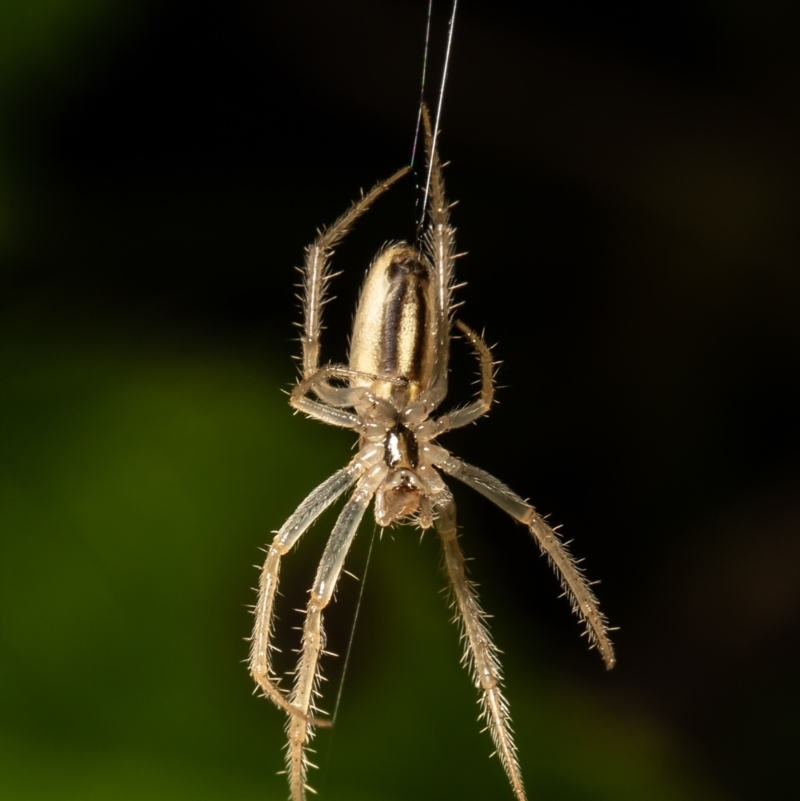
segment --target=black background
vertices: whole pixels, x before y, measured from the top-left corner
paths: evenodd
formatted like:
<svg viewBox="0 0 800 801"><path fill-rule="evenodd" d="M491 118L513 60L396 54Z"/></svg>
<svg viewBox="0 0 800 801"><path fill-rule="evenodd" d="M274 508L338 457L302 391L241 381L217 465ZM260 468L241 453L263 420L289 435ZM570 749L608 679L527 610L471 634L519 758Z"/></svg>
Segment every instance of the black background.
<svg viewBox="0 0 800 801"><path fill-rule="evenodd" d="M668 741L663 771L701 782L706 798L764 798L794 782L798 611L800 392L798 292L798 10L792 3L489 3L461 0L442 115L440 146L459 239L462 318L498 344L500 403L487 420L444 441L456 453L505 479L571 536L614 626L620 665L609 675L585 649L563 600L528 539L489 505L464 495L461 525L500 641L524 684L526 663L538 666L537 684L557 675L601 707L596 739L632 718ZM358 193L409 160L416 122L427 3L348 0L344 2L116 3L41 4L38 16L7 12L8 56L3 79L0 324L9 380L5 482L13 496L28 436L63 414L63 400L36 388L80 385L100 346L107 361L155 358L241 360L263 374L276 403L292 378L295 267L317 228L332 221ZM414 236L419 177L382 198L338 251L337 303L329 307L325 359L343 359L358 286L371 257L383 241ZM281 511L260 507L264 530L251 532L256 545L326 472L316 460L317 423L304 423L308 443L289 440L286 455L265 453L263 469L293 473ZM434 8L427 99L435 101L449 9ZM470 355L455 346L453 397L466 398L475 372ZM230 564L256 559L231 524L223 544ZM234 609L236 631L226 663L243 659L247 620ZM347 640L352 613L329 614L331 634ZM277 729L273 712L245 698L246 714ZM382 639L375 633L356 641L365 664ZM455 741L438 768L451 779L460 755ZM376 595L364 626L381 628L381 598ZM11 705L9 737L31 708ZM337 445L324 464L343 463L349 451ZM46 465L32 483L48 499ZM14 540L21 525L11 517L2 539ZM505 792L495 771L486 793ZM379 731L387 725L377 716L360 725ZM580 797L625 797L589 788ZM408 694L415 681L382 690ZM411 614L401 620L414 640Z"/></svg>

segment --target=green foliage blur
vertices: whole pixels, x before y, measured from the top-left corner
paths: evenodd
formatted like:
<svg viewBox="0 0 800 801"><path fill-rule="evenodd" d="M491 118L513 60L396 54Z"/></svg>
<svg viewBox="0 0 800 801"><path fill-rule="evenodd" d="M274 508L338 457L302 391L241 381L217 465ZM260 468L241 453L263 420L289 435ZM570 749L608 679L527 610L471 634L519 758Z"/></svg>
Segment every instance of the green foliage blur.
<svg viewBox="0 0 800 801"><path fill-rule="evenodd" d="M138 354L126 343L106 347L49 341L4 351L3 559L2 798L282 798L285 778L277 775L283 738L280 714L254 697L243 664L254 573L248 563L267 534L264 519L283 520L297 498L347 455L341 438L293 422L263 365L209 348L177 354ZM458 668L459 648L443 597L435 543L402 530L377 546L340 716L334 731L319 735L320 787L329 798L492 796L506 782L496 761L486 759L488 742L478 737L474 692ZM680 780L665 775L668 748L663 736L643 719L603 724L603 709L582 691L509 657L506 661L521 746L529 754L528 781L556 798L677 798L685 791ZM307 583L321 532L302 551ZM329 615L353 618L353 603L334 605ZM299 454L315 453L313 471Z"/></svg>
<svg viewBox="0 0 800 801"><path fill-rule="evenodd" d="M334 219L356 192L404 162L414 129L426 2L219 4L119 0L7 0L0 5L0 799L285 799L283 715L253 693L245 661L260 550L308 491L348 460L352 437L292 415L283 392L293 381L293 269L316 228ZM500 341L502 403L489 420L444 443L508 481L569 531L618 633L619 668L607 676L582 641L554 580L521 530L476 498L458 492L465 547L499 646L529 798L550 801L705 801L772 796L788 773L797 657L787 652L800 618L796 573L800 440L795 419L800 392L797 256L797 113L783 105L800 73L786 42L800 29L797 15L738 4L605 15L590 4L489 4L465 1L457 34L441 143L463 236L466 320ZM335 727L318 733L311 783L327 801L511 798L505 776L477 719L476 691L462 666L435 538L406 528L380 534L368 518L346 567L366 583L346 575L326 618L329 641L323 708L333 712L357 606L357 623ZM364 244L342 245L342 306L330 307L330 359L343 358L353 300L370 253L386 238L401 236L386 223L414 198L408 186L363 223ZM327 514L286 561L277 630L280 669L291 671L304 599L333 517Z"/></svg>

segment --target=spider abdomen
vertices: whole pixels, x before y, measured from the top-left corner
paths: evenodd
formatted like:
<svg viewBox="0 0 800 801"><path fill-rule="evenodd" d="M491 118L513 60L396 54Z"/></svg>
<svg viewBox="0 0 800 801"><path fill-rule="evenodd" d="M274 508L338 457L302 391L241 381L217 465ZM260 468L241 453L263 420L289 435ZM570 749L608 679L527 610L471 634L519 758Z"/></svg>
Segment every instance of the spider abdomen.
<svg viewBox="0 0 800 801"><path fill-rule="evenodd" d="M390 246L380 253L369 270L357 309L350 351L350 369L371 377L351 378L351 385L368 387L378 397L392 400L401 388L409 401L431 384L435 359L435 302L430 267L426 258L417 250L404 244ZM384 376L392 381L375 380L374 376ZM407 387L398 386L397 379L403 379Z"/></svg>

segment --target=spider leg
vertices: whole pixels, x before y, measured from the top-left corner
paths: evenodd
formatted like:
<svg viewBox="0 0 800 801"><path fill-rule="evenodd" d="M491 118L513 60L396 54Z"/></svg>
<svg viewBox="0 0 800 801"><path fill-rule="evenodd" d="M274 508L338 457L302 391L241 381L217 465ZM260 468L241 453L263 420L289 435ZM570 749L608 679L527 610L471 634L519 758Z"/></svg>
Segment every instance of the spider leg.
<svg viewBox="0 0 800 801"><path fill-rule="evenodd" d="M317 372L319 364L319 346L322 327L321 319L322 309L326 301L326 285L331 276L328 266L328 259L332 249L349 231L351 227L370 205L394 183L409 171L410 167L404 167L389 178L377 184L357 201L329 227L321 231L314 242L306 250L305 264L301 271L303 275L303 298L304 316L303 333L301 338L303 354L303 377L308 378Z"/></svg>
<svg viewBox="0 0 800 801"><path fill-rule="evenodd" d="M517 520L527 526L559 576L563 588L572 601L573 611L583 619L591 645L597 647L608 669L613 668L616 661L612 645L608 636L608 624L604 615L600 612L598 602L582 571L556 533L532 507L503 483L488 473L464 462L437 446L429 446L431 460L446 473L468 485L490 500Z"/></svg>
<svg viewBox="0 0 800 801"><path fill-rule="evenodd" d="M326 424L347 429L358 430L361 426L357 415L342 408L317 401L300 394L295 395L296 386L290 397L290 405L310 417ZM336 388L330 387L333 391Z"/></svg>
<svg viewBox="0 0 800 801"><path fill-rule="evenodd" d="M456 321L456 325L469 341L476 353L479 363L481 390L477 399L464 407L445 414L435 420L432 427L436 431L431 431L429 437L434 438L447 431L468 425L487 413L490 409L494 398L494 363L490 349L483 338L467 325L460 321Z"/></svg>
<svg viewBox="0 0 800 801"><path fill-rule="evenodd" d="M455 233L449 222L449 205L445 196L442 166L434 146L432 125L427 107L423 105L422 114L430 179L430 198L428 212L429 225L425 235L427 249L435 270L435 287L437 330L437 357L432 384L428 391L431 395L433 406L437 406L446 397L449 354L450 316L452 309L452 292L455 257Z"/></svg>
<svg viewBox="0 0 800 801"><path fill-rule="evenodd" d="M287 764L293 801L303 801L305 797L307 770L310 764L306 756L306 746L313 734L314 719L308 716L309 708L314 708L314 698L320 677L318 664L325 640L322 625L322 612L331 599L347 554L367 507L380 483L385 479L388 469L384 464L373 468L359 483L353 494L344 507L334 527L323 554L312 588L303 631L302 653L296 673L295 685L291 700L293 707L300 712L290 716L288 722Z"/></svg>
<svg viewBox="0 0 800 801"><path fill-rule="evenodd" d="M353 459L349 465L336 473L311 492L276 534L270 547L260 576L258 600L254 610L255 622L251 642L249 665L251 674L266 697L292 716L299 715L303 718L307 717L305 711L299 710L288 701L271 676L271 642L274 602L279 580L280 560L320 515L359 479L369 465L370 455L375 449L365 448ZM327 725L327 721L315 721L320 725Z"/></svg>
<svg viewBox="0 0 800 801"><path fill-rule="evenodd" d="M331 425L359 430L364 426L358 414L345 411L344 407L358 407L366 397L370 405L384 404L387 414L394 416L395 412L393 407L380 399L372 397L365 386L347 386L337 387L331 386L328 382L331 378L348 379L365 379L371 381L382 381L403 387L408 384L404 379L382 376L355 371L341 365L329 365L320 369L313 375L298 382L290 394L290 404L295 408L313 418ZM317 402L307 396L314 391L322 400Z"/></svg>
<svg viewBox="0 0 800 801"><path fill-rule="evenodd" d="M464 660L471 668L475 684L481 692L482 717L486 722L502 764L507 774L517 801L525 801L526 797L518 761L516 745L513 740L508 704L502 693L502 672L495 647L485 623L486 615L479 603L474 584L468 578L464 556L458 542L455 502L451 501L439 511L434 523L443 543L446 568L453 589L457 620L461 623L462 635L465 645Z"/></svg>

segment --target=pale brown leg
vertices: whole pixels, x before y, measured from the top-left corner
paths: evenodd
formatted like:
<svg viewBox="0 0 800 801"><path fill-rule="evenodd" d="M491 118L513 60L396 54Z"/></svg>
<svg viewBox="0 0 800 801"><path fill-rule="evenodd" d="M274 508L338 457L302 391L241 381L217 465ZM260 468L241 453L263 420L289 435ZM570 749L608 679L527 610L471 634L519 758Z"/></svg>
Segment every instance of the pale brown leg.
<svg viewBox="0 0 800 801"><path fill-rule="evenodd" d="M322 231L312 245L307 248L304 267L301 271L303 276L303 291L304 321L301 339L303 354L303 377L308 378L316 373L319 368L319 344L322 327L321 319L322 309L326 301L326 285L331 276L328 269L328 259L331 249L349 232L350 228L372 203L394 183L409 171L410 167L404 167L387 179L377 184L357 201L329 227Z"/></svg>
<svg viewBox="0 0 800 801"><path fill-rule="evenodd" d="M288 740L287 751L287 765L293 801L304 801L307 784L307 770L310 765L306 753L309 741L313 735L314 722L309 719L309 710L316 710L314 699L319 681L319 657L324 649L324 634L322 624L322 612L331 599L348 551L356 534L359 525L376 489L384 479L388 467L373 473L361 481L339 516L324 551L311 592L304 625L301 657L298 665L291 703L301 713L290 716L287 725Z"/></svg>
<svg viewBox="0 0 800 801"><path fill-rule="evenodd" d="M616 661L612 645L608 636L609 628L605 617L600 610L590 584L556 533L531 506L504 484L487 472L466 463L437 447L437 454L431 454L432 461L447 473L476 490L520 522L527 526L559 576L565 592L571 600L573 609L586 624L586 631L591 645L597 647L608 669L613 668Z"/></svg>
<svg viewBox="0 0 800 801"><path fill-rule="evenodd" d="M306 714L288 701L271 674L271 638L274 615L274 602L279 580L280 561L325 509L333 503L356 482L365 469L360 453L349 465L336 473L313 491L300 505L276 534L270 547L260 576L258 601L254 610L255 621L251 644L249 667L251 674L264 694L278 706L291 715L298 715L306 721ZM325 721L313 721L318 725L330 725Z"/></svg>
<svg viewBox="0 0 800 801"><path fill-rule="evenodd" d="M454 604L457 611L456 618L461 624L465 649L464 660L471 668L475 684L481 693L482 716L486 721L498 755L507 774L517 801L526 801L516 748L512 735L510 715L507 702L502 693L502 673L495 647L485 624L486 615L480 607L474 585L467 576L465 560L458 542L455 515L455 505L452 501L436 516L435 525L443 543L446 567L454 595Z"/></svg>

